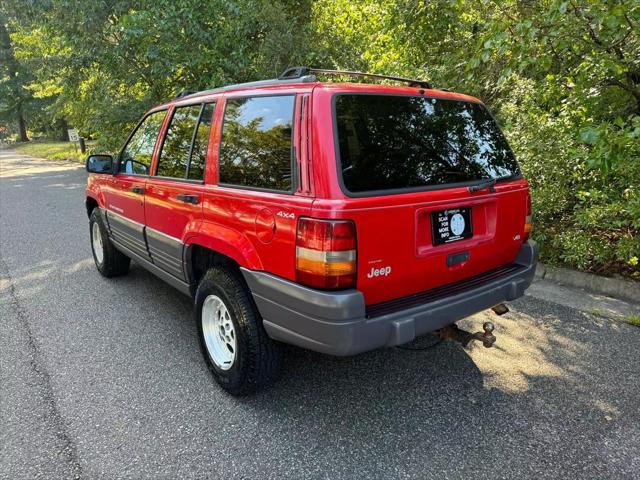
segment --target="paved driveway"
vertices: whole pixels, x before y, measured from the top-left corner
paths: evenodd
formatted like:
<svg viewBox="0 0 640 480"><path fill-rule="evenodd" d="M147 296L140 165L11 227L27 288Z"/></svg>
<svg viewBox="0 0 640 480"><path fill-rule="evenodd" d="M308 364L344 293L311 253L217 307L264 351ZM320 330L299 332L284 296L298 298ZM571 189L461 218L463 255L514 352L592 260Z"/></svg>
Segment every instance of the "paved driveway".
<svg viewBox="0 0 640 480"><path fill-rule="evenodd" d="M128 276L114 280L103 279L94 268L88 240L88 222L83 203L85 172L77 167L31 159L0 151L1 173L0 190L0 479L36 478L329 478L640 478L640 330L618 320L639 308L546 283L536 283L529 296L512 303L510 313L496 320L497 348L486 350L480 346L468 351L449 343L421 351L391 349L340 359L289 348L282 380L275 387L252 398L237 399L224 394L211 379L199 355L189 300L134 264ZM482 313L464 323L475 328L490 315ZM415 344L427 346L429 338Z"/></svg>

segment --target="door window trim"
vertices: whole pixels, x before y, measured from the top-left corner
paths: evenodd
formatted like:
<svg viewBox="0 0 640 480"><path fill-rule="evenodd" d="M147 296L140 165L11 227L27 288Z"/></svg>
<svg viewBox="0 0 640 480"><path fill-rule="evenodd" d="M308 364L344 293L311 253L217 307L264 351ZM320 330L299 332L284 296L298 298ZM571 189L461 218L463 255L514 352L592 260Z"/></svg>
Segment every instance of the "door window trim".
<svg viewBox="0 0 640 480"><path fill-rule="evenodd" d="M123 144L117 157L117 161L114 176L120 175L147 178L151 176L150 174L145 175L141 174L121 172L119 170L123 154L131 139L133 137L140 127L148 117L156 113L164 111L165 115L163 122L166 120L166 115L169 110L169 107L162 107L148 112L144 115L131 132ZM161 125L156 137L156 141L154 145L154 150L152 154L151 164L149 166L149 171L154 163L154 156L160 135L163 129L163 125Z"/></svg>
<svg viewBox="0 0 640 480"><path fill-rule="evenodd" d="M187 166L185 173L185 179L190 181L189 176L195 143L197 135L205 108L205 104L204 102L200 104L200 108L194 129L192 135ZM213 127L213 111L211 123L205 144L208 146L208 142L211 131ZM203 170L203 180L196 180L194 181L204 183L204 174L206 170L206 157L205 162ZM215 111L215 102L214 104L214 113ZM169 128L171 125L169 123Z"/></svg>

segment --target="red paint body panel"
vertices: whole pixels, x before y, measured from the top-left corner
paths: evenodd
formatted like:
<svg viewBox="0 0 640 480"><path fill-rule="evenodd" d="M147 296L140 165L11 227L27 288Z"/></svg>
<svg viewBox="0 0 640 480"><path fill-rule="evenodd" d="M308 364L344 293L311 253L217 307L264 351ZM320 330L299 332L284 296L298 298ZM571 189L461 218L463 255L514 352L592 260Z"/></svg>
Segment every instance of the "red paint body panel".
<svg viewBox="0 0 640 480"><path fill-rule="evenodd" d="M301 216L309 216L311 209L312 199L294 195L278 194L267 192L258 192L226 187L208 186L203 206L204 214L204 222L202 233L217 240L224 238L228 240L233 248L238 250L241 259L234 259L247 268L264 270L279 276L295 280L295 241L296 219ZM272 221L273 231L270 239L265 238L266 225L264 219L270 217ZM278 216L281 212L287 216ZM197 243L197 239L192 240Z"/></svg>
<svg viewBox="0 0 640 480"><path fill-rule="evenodd" d="M126 215L189 245L200 245L228 256L245 268L265 271L295 282L295 242L297 219L302 216L353 220L356 224L357 240L357 289L363 292L368 306L461 280L512 262L525 238L524 225L527 212L528 183L523 179L496 184L493 194L486 190L472 194L465 187L449 188L408 193L352 198L342 192L338 178L333 131L332 97L339 92L363 92L400 95L416 95L479 102L476 98L449 92L394 86L344 83L300 83L234 90L213 94L205 93L170 102L169 107L218 100L209 141L205 180L202 184L167 179L91 174L87 194L99 200L101 207L110 209L114 205L125 210ZM275 94L297 94L295 113L294 138L297 166L297 186L294 194L266 192L217 185L217 162L225 100L230 97ZM463 206L472 208L473 238L434 247L431 236L431 212ZM447 267L447 255L468 251L469 260L451 267ZM199 195L198 205L187 205L174 199L179 192ZM127 190L133 184L143 183L146 189L144 202ZM390 266L389 274L384 276L369 275L372 270ZM155 171L158 152L157 146L151 171ZM160 136L168 127L166 120Z"/></svg>
<svg viewBox="0 0 640 480"><path fill-rule="evenodd" d="M355 221L358 235L358 289L364 293L366 304L373 304L423 291L460 280L512 262L522 244L526 211L526 196L528 189L526 181L520 180L511 183L498 185L494 194L469 194L466 188L462 188L343 200L316 200L312 215L316 217L347 218ZM430 212L461 206L472 206L473 238L433 247L431 236ZM469 261L448 268L446 261L448 254L469 252ZM392 267L389 277L367 277L373 268Z"/></svg>
<svg viewBox="0 0 640 480"><path fill-rule="evenodd" d="M124 216L133 221L141 224L145 224L144 200L144 196L133 192L131 189L136 188L140 188L144 189L146 178L140 176L123 174L115 176L107 176L100 184L100 191L104 199L106 209Z"/></svg>
<svg viewBox="0 0 640 480"><path fill-rule="evenodd" d="M152 177L146 181L145 194L145 209L146 225L167 235L180 240L184 243L189 237L197 234L203 219L203 211L202 200L204 196L204 185ZM198 204L190 204L178 200L177 196L182 194L195 195L201 200Z"/></svg>

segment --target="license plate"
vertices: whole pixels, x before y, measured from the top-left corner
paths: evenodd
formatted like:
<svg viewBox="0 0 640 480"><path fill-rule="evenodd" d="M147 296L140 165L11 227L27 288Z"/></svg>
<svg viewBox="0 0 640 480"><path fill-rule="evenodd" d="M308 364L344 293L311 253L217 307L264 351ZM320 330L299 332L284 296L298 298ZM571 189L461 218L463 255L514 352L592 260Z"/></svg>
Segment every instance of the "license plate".
<svg viewBox="0 0 640 480"><path fill-rule="evenodd" d="M439 245L458 241L472 237L471 207L461 207L452 209L433 212L431 213L432 241L433 245Z"/></svg>

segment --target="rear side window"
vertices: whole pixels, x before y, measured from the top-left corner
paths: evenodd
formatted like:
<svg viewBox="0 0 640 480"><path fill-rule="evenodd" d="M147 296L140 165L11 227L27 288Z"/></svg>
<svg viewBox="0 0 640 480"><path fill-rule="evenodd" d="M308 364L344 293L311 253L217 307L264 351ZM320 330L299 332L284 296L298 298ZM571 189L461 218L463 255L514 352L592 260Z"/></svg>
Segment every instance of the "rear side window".
<svg viewBox="0 0 640 480"><path fill-rule="evenodd" d="M167 131L159 158L156 174L158 176L183 179L203 180L207 146L214 104L199 104L176 108Z"/></svg>
<svg viewBox="0 0 640 480"><path fill-rule="evenodd" d="M153 152L159 132L161 126L167 112L163 110L148 115L139 125L125 146L120 157L119 170L120 173L143 175L149 175L149 171L151 163Z"/></svg>
<svg viewBox="0 0 640 480"><path fill-rule="evenodd" d="M286 96L266 96L228 99L226 103L219 160L219 183L224 184L280 191L292 191L292 123L295 97L291 94Z"/></svg>
<svg viewBox="0 0 640 480"><path fill-rule="evenodd" d="M186 178L186 174L194 131L197 123L201 107L201 105L196 105L176 108L167 131L159 158L156 174L157 176L177 178Z"/></svg>
<svg viewBox="0 0 640 480"><path fill-rule="evenodd" d="M335 115L338 143L338 157L344 186L350 192L356 193L414 189L486 179L506 179L520 174L515 158L499 128L484 106L471 102L408 96L372 95L338 95L335 102Z"/></svg>

